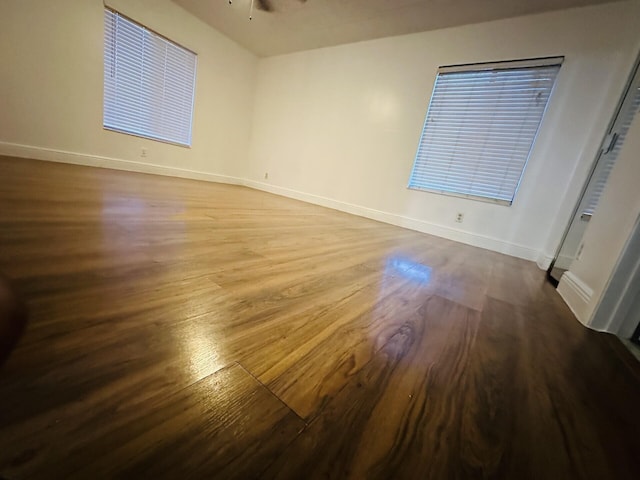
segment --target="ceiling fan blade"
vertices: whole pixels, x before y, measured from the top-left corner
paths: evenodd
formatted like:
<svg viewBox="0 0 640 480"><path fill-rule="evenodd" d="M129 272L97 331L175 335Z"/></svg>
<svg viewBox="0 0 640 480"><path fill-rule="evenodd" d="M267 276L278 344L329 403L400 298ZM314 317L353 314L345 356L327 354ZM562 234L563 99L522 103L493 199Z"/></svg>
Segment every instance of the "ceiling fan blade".
<svg viewBox="0 0 640 480"><path fill-rule="evenodd" d="M270 1L268 0L257 0L257 5L258 9L268 12L272 12L273 8Z"/></svg>

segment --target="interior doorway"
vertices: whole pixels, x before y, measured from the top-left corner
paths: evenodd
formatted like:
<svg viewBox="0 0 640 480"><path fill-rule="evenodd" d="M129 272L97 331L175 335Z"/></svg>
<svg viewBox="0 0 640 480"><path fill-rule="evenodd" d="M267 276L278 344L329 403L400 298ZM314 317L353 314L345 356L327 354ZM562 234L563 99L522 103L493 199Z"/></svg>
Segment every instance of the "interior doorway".
<svg viewBox="0 0 640 480"><path fill-rule="evenodd" d="M597 330L613 333L624 339L630 339L634 341L639 341L640 307L640 216L638 216L632 231L620 256L606 288L590 322L590 326Z"/></svg>
<svg viewBox="0 0 640 480"><path fill-rule="evenodd" d="M579 258L581 253L583 237L591 218L597 210L598 203L625 139L628 130L634 117L640 108L640 72L639 63L637 62L631 79L624 93L623 98L617 111L613 122L602 144L596 162L578 205L548 272L551 281L557 284L565 271L569 270L574 259Z"/></svg>

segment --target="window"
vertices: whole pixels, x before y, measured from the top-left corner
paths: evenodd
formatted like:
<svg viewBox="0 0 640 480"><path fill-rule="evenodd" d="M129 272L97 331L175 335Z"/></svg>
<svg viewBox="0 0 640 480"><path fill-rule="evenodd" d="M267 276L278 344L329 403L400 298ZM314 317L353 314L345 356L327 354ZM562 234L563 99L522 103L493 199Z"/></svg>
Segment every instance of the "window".
<svg viewBox="0 0 640 480"><path fill-rule="evenodd" d="M563 58L554 58L535 61L522 61L439 68L408 188L462 196L511 205L518 187Z"/></svg>
<svg viewBox="0 0 640 480"><path fill-rule="evenodd" d="M592 216L595 211L603 192L611 172L616 162L620 151L624 143L627 134L636 113L640 111L640 87L636 87L633 91L629 92L630 100L627 108L623 108L614 126L617 131L609 136L604 143L605 149L599 162L602 162L602 167L594 172L595 178L590 181L593 183L588 194L587 202L582 213L584 215Z"/></svg>
<svg viewBox="0 0 640 480"><path fill-rule="evenodd" d="M113 11L105 9L104 77L104 108L103 125L107 129L186 146L191 145L191 129L197 55Z"/></svg>

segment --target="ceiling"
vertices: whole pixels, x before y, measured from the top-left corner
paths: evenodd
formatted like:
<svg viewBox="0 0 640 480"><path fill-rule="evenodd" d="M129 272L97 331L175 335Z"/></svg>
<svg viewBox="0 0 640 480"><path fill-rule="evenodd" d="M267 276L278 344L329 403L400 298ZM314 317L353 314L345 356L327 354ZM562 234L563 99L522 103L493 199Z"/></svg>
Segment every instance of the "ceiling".
<svg viewBox="0 0 640 480"><path fill-rule="evenodd" d="M306 0L271 0L274 11L269 13L255 9L253 19L249 21L250 0L236 0L230 5L228 0L172 0L188 11L257 55L263 57L390 36L463 25L553 10L608 2L613 0Z"/></svg>

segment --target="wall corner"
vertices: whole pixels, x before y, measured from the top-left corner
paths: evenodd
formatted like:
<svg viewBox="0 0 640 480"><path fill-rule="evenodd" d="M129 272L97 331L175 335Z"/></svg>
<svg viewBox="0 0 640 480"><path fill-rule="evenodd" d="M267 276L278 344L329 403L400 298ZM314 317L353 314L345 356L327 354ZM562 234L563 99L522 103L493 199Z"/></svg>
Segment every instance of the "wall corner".
<svg viewBox="0 0 640 480"><path fill-rule="evenodd" d="M558 292L578 320L586 326L589 326L590 320L589 304L593 295L593 289L591 288L578 277L570 271L566 271L562 276L557 289Z"/></svg>

